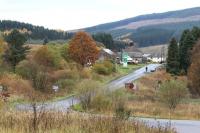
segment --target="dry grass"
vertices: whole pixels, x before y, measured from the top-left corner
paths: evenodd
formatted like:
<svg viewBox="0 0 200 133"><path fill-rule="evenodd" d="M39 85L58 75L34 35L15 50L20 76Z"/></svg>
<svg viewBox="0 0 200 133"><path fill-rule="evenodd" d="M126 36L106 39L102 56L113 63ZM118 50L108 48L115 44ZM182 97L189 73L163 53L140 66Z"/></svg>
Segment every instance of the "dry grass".
<svg viewBox="0 0 200 133"><path fill-rule="evenodd" d="M135 82L139 88L139 90L135 92L133 92L129 90L121 90L120 95L122 97L126 97L123 101L127 108L131 110L131 115L134 116L160 118L170 118L169 115L169 109L162 104L159 100L158 95L158 82L160 79L163 83L165 80L169 80L175 78L175 77L173 77L169 74L162 70L143 77ZM194 119L199 120L200 118L200 100L196 99L190 99L189 97L183 100L171 114L171 118L174 119ZM107 114L113 114L115 113L115 109L113 107L113 103L114 105L117 101L114 96L115 92L110 95L101 93L94 98L92 102L93 104L89 110L91 112ZM176 77L177 81L178 80L181 80L185 82L187 82L187 78L184 76Z"/></svg>
<svg viewBox="0 0 200 133"><path fill-rule="evenodd" d="M169 113L170 111L158 102L146 101L130 101L129 103L129 107L132 111L133 113L132 115L145 117L162 118L170 118ZM200 111L200 105L194 104L182 104L178 105L174 112L171 113L171 118L176 119L195 119L199 120L200 118L200 114L199 109Z"/></svg>
<svg viewBox="0 0 200 133"><path fill-rule="evenodd" d="M33 133L169 133L171 132L167 129L159 127L160 128L148 127L141 123L135 121L131 121L119 120L115 118L111 117L106 117L96 116L75 114L58 112L56 113L48 112L50 113L44 113L38 117L35 125L34 127L33 120L33 116L31 113L17 112L0 112L4 114L5 115L0 115L0 132L7 133L28 133L26 132Z"/></svg>
<svg viewBox="0 0 200 133"><path fill-rule="evenodd" d="M1 75L0 76L0 84L3 85L7 86L8 92L15 95L21 95L26 94L32 90L33 90L33 89L30 82L27 80L22 79L20 76L13 74L6 73Z"/></svg>
<svg viewBox="0 0 200 133"><path fill-rule="evenodd" d="M173 77L169 74L162 70L163 71L158 71L150 75L143 77L137 81L136 82L139 87L140 91L130 94L129 104L128 104L132 111L134 115L138 116L149 117L169 118L169 111L165 106L160 103L158 98L157 97L158 81L161 80L162 82L166 80L169 80L176 77ZM191 102L193 100L189 98L188 98L179 105L177 107L173 113L172 111L171 118L176 119L195 119L199 120L200 118L200 104ZM184 76L179 76L181 77L177 77L176 76L177 80L181 80L185 82L187 82L187 78Z"/></svg>

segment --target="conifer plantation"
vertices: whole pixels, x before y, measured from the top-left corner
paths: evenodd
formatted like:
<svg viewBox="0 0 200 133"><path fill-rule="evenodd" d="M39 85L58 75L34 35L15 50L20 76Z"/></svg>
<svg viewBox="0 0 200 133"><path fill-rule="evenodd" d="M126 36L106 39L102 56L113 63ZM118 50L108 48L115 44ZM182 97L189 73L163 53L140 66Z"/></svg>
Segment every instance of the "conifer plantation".
<svg viewBox="0 0 200 133"><path fill-rule="evenodd" d="M187 74L188 72L188 70L191 64L192 52L193 48L195 45L198 39L199 37L200 39L200 29L197 27L195 27L191 30L187 30L189 29L184 30L182 34L180 39L179 44L176 41L173 37L168 48L167 66L167 72L177 75L181 73L182 74Z"/></svg>
<svg viewBox="0 0 200 133"><path fill-rule="evenodd" d="M167 65L167 72L174 74L178 74L179 72L179 62L178 47L177 42L175 38L172 38L171 42L170 40L170 44L168 48L168 52Z"/></svg>

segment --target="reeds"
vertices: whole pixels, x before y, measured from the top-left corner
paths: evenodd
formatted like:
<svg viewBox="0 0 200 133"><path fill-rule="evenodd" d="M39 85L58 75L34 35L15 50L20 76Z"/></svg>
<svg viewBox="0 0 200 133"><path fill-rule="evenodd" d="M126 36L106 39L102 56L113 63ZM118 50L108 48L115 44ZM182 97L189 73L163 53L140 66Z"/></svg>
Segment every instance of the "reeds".
<svg viewBox="0 0 200 133"><path fill-rule="evenodd" d="M34 124L34 116L32 112L1 112L0 119L0 132L3 133L168 133L173 132L166 128L157 127L157 128L153 127L149 127L144 124L138 122L134 120L129 121L125 120L121 120L114 117L102 116L93 115L85 114L72 113L54 112L43 112L42 115L38 115L35 125Z"/></svg>

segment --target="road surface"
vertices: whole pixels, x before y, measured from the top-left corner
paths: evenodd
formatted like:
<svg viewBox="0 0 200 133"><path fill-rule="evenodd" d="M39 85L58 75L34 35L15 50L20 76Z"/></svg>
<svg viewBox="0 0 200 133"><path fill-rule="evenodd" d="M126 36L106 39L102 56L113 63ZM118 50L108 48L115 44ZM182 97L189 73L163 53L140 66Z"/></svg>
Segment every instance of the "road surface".
<svg viewBox="0 0 200 133"><path fill-rule="evenodd" d="M106 85L106 88L112 91L123 87L125 82L131 82L145 75L146 74L146 70L145 67L143 67L125 76L115 80L111 82ZM174 128L179 132L177 133L200 133L200 121L188 120L172 120L171 123ZM73 97L71 97L66 99L58 101L47 103L42 104L37 107L39 109L54 110L56 109L56 111L68 111L71 105L79 103L79 100ZM165 126L170 123L168 119L155 119L157 120L150 118L136 118L137 120L142 121L146 123L151 126L158 126L158 124L162 126ZM25 104L23 105L18 105L15 107L19 110L32 110L32 108L29 104ZM149 65L148 66L148 72L152 71L150 70L154 70L161 65L157 64L151 64Z"/></svg>
<svg viewBox="0 0 200 133"><path fill-rule="evenodd" d="M146 70L146 66L144 67L139 69L125 76L115 80L111 82L107 85L108 89L113 90L118 89L124 87L124 84L130 82L134 81L134 80L138 79L146 74ZM148 71L147 72L150 72L151 70L155 70L156 68L160 66L160 64L151 64L147 66L148 67Z"/></svg>

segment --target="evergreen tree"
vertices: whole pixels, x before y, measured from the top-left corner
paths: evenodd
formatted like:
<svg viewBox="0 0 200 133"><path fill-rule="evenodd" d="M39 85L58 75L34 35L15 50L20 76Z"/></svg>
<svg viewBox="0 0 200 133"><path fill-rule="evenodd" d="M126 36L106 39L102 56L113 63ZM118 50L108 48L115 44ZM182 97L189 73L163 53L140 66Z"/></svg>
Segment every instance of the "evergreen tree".
<svg viewBox="0 0 200 133"><path fill-rule="evenodd" d="M43 42L43 45L46 45L49 41L47 37L46 36Z"/></svg>
<svg viewBox="0 0 200 133"><path fill-rule="evenodd" d="M26 46L24 46L24 44L26 41L26 40L25 36L18 31L17 30L13 30L6 38L6 40L8 44L8 49L5 56L7 61L10 62L15 72L15 67L18 63L24 59L25 59L26 53L29 48Z"/></svg>
<svg viewBox="0 0 200 133"><path fill-rule="evenodd" d="M179 53L180 59L180 69L184 70L187 74L187 69L189 68L190 64L191 51L195 43L195 40L192 34L189 30L187 30L183 32L180 42L180 49L179 51L180 55Z"/></svg>
<svg viewBox="0 0 200 133"><path fill-rule="evenodd" d="M107 48L112 49L116 49L115 44L114 46L114 41L111 34L105 33L99 33L92 35L92 36L95 41L97 41L103 43L106 47Z"/></svg>
<svg viewBox="0 0 200 133"><path fill-rule="evenodd" d="M168 48L168 52L167 63L167 72L174 74L178 74L179 72L179 57L178 50L178 46L177 42L175 38L172 38L170 42L170 44Z"/></svg>
<svg viewBox="0 0 200 133"><path fill-rule="evenodd" d="M195 28L194 26L191 32L193 36L195 41L199 41L198 40L200 37L200 28L199 28L195 26Z"/></svg>

